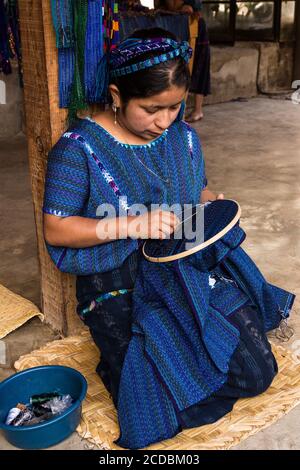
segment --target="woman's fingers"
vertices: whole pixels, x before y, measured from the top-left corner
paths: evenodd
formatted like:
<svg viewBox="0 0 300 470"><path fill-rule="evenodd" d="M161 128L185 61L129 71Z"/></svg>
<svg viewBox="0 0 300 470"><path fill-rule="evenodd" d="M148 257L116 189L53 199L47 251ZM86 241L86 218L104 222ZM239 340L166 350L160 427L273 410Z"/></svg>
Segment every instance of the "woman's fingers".
<svg viewBox="0 0 300 470"><path fill-rule="evenodd" d="M173 227L177 226L180 222L179 219L175 213L171 212L167 212L166 215L168 216L169 214L170 219L170 223Z"/></svg>
<svg viewBox="0 0 300 470"><path fill-rule="evenodd" d="M166 238L170 236L174 231L178 225L179 221L178 217L174 213L167 211L162 211L160 210L151 214L151 236L153 237Z"/></svg>
<svg viewBox="0 0 300 470"><path fill-rule="evenodd" d="M165 223L163 224L169 225L169 226L174 228L175 227L178 225L179 221L178 217L172 212L167 211L163 211L159 210L158 212L153 213L153 218L154 222Z"/></svg>

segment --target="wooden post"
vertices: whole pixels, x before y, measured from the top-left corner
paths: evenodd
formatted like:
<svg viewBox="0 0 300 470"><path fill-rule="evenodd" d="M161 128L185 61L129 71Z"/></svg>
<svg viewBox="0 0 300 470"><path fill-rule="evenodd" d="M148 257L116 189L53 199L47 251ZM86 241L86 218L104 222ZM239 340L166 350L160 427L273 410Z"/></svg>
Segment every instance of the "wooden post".
<svg viewBox="0 0 300 470"><path fill-rule="evenodd" d="M57 270L48 254L44 243L42 221L42 208L46 167L48 152L66 129L66 110L59 108L58 85L58 63L54 29L52 24L50 0L19 0L21 41L22 49L24 80L24 100L31 184L37 235L39 260L41 280L41 308L45 316L46 321L55 329L66 335L76 332L83 327L75 311L76 306L75 293L75 276L66 275Z"/></svg>

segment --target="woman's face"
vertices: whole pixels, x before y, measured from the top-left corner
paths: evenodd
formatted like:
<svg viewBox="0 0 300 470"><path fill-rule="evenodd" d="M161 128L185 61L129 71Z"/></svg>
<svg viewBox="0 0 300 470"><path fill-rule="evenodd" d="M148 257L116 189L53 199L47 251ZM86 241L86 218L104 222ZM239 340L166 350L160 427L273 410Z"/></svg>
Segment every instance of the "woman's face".
<svg viewBox="0 0 300 470"><path fill-rule="evenodd" d="M118 118L121 124L127 128L132 133L148 140L156 138L164 132L172 123L176 118L180 109L181 103L186 94L186 89L172 85L170 88L156 95L146 98L132 98L128 103L126 109L122 108L122 102L118 114Z"/></svg>

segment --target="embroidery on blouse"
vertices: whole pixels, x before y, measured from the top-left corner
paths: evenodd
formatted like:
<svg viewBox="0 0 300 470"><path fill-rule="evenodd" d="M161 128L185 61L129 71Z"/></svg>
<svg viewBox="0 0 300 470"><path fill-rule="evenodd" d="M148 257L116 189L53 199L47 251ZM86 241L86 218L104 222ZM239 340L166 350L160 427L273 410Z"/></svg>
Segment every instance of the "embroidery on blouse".
<svg viewBox="0 0 300 470"><path fill-rule="evenodd" d="M80 134L70 132L66 132L62 136L72 139L77 140L82 143L89 154L95 161L97 165L100 169L102 175L105 180L114 192L117 197L120 201L120 205L125 211L129 211L130 206L124 201L123 196L112 175L108 172L91 147L86 141Z"/></svg>

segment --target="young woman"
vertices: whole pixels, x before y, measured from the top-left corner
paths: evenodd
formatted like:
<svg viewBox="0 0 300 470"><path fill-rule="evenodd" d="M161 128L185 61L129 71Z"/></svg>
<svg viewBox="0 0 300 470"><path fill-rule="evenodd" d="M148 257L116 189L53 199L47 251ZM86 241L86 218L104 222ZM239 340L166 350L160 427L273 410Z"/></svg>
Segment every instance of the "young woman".
<svg viewBox="0 0 300 470"><path fill-rule="evenodd" d="M159 29L137 31L131 38L125 40L101 62L102 73L108 72L108 87L99 82L99 92L103 100L109 92L111 107L90 117L78 119L59 140L49 154L44 201L44 233L50 255L59 269L77 275L78 314L90 329L91 334L101 353L101 358L97 371L117 408L119 386L123 362L131 339L132 309L132 296L141 255L141 246L146 238L166 238L174 231L178 223L177 215L171 210L154 209L135 216L131 211L134 204L142 204L148 209L153 204L194 204L223 197L223 193L217 196L208 189L200 141L196 132L182 120L185 98L190 82L188 63L191 51L187 43L178 42L172 34ZM238 397L259 394L269 386L277 372L277 365L266 336L262 322L253 305L246 304L235 314L234 323L240 334L240 344L232 356L227 381L223 387L199 403L182 412L182 419L187 428L215 421L229 411ZM104 211L115 208L115 215L109 218L104 217Z"/></svg>

